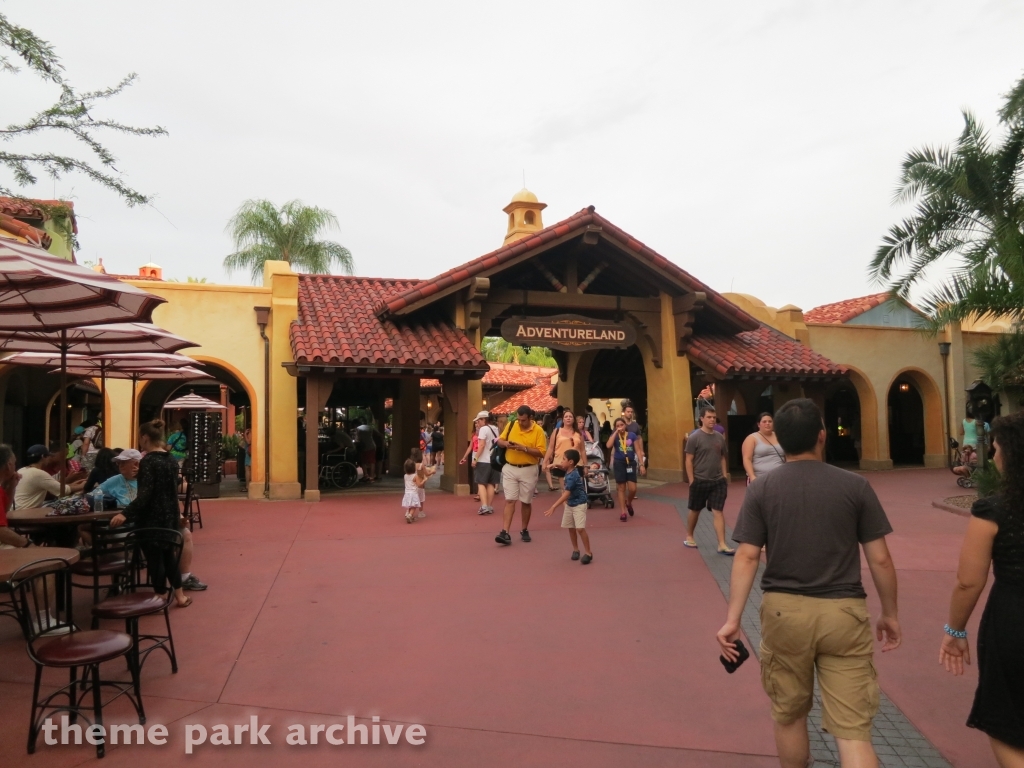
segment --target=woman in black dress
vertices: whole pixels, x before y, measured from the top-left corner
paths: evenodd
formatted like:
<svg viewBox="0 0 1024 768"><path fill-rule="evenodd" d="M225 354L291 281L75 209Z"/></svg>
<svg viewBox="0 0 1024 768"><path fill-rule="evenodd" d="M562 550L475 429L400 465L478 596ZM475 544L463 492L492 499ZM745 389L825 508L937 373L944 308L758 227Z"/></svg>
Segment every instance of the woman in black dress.
<svg viewBox="0 0 1024 768"><path fill-rule="evenodd" d="M977 644L980 679L967 725L985 732L989 736L996 759L1003 768L1024 766L1024 411L994 420L991 431L994 451L993 460L1002 478L1002 488L999 494L975 501L961 554L957 577L939 660L954 675L963 674L963 663L971 663L966 624L987 582L990 564L994 573L994 582L980 622Z"/></svg>
<svg viewBox="0 0 1024 768"><path fill-rule="evenodd" d="M136 528L163 528L180 532L181 522L177 489L179 465L166 448L164 421L157 420L140 425L139 448L145 455L139 464L137 497L122 512L111 519L111 527L121 526L127 519ZM155 548L145 551L147 564L154 590L159 594L166 594L168 582L174 593L173 597L178 607L187 607L193 601L184 594L178 560L170 549Z"/></svg>

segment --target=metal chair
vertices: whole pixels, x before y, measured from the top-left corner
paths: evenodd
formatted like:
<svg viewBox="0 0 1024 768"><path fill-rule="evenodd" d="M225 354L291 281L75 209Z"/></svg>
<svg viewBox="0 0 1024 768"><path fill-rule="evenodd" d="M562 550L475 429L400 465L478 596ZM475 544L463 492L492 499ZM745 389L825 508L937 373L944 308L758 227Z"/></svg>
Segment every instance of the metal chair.
<svg viewBox="0 0 1024 768"><path fill-rule="evenodd" d="M91 692L93 725L103 725L102 708L123 694L133 703L141 725L146 722L141 696L138 667L132 651L132 637L125 633L107 630L80 630L72 620L71 571L66 560L50 558L27 564L14 573L8 583L17 607L28 655L36 667L27 748L29 754L34 753L38 734L47 718L64 711L72 722L89 711L82 703ZM42 674L44 667L69 669L70 683L40 698ZM131 682L100 679L100 664L120 657L127 659ZM103 687L114 688L117 693L106 702L101 699ZM101 736L95 750L98 757L104 757L105 742ZM81 680L77 677L79 667L85 668ZM66 706L58 700L66 697Z"/></svg>
<svg viewBox="0 0 1024 768"><path fill-rule="evenodd" d="M86 577L87 581L70 581L73 587L93 590L93 604L100 603L100 592L102 588L109 587L116 592L119 588L119 582L127 575L129 568L128 551L126 545L127 535L130 529L126 527L112 528L107 521L93 521L90 525L91 547L82 554L82 558L71 566L71 573L75 576ZM96 629L99 625L94 618L92 628ZM109 579L109 583L101 583L105 579Z"/></svg>
<svg viewBox="0 0 1024 768"><path fill-rule="evenodd" d="M198 523L201 529L203 528L201 509L199 498L194 492L194 480L193 473L189 472L184 472L179 476L181 479L179 486L178 499L182 504L183 514L188 524L191 533L194 529L194 524ZM180 489L184 485L184 492Z"/></svg>
<svg viewBox="0 0 1024 768"><path fill-rule="evenodd" d="M175 562L179 562L183 545L183 538L181 532L165 529L146 528L131 531L125 539L130 561L129 577L122 593L107 598L92 607L94 619L105 620L125 620L125 631L132 637L134 664L139 671L150 653L159 648L167 654L171 662L172 673L177 673L178 668L168 612L173 596L173 591L162 594L155 593L149 573L147 553L170 548ZM139 618L163 612L167 635L139 634ZM147 646L143 649L140 641L147 641Z"/></svg>

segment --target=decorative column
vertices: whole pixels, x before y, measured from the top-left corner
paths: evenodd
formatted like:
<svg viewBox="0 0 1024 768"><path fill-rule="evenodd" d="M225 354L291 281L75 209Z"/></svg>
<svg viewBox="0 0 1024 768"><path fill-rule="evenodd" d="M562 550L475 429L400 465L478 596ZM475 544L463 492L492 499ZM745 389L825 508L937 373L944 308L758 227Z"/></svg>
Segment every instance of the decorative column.
<svg viewBox="0 0 1024 768"><path fill-rule="evenodd" d="M409 457L411 449L419 445L419 432L420 390L418 377L407 377L400 380L399 393L393 405L393 429L389 460L389 470L393 477L402 477L404 461Z"/></svg>
<svg viewBox="0 0 1024 768"><path fill-rule="evenodd" d="M305 471L306 485L303 499L308 502L320 502L320 492L318 483L319 475L319 454L318 429L321 404L321 398L320 393L322 381L322 375L311 370L305 377L306 397Z"/></svg>
<svg viewBox="0 0 1024 768"><path fill-rule="evenodd" d="M442 399L444 419L445 470L444 475L440 478L441 488L459 495L469 495L470 490L468 474L468 464L460 466L459 461L470 441L470 422L476 411L471 411L468 395L468 380L463 376L450 376L442 379Z"/></svg>

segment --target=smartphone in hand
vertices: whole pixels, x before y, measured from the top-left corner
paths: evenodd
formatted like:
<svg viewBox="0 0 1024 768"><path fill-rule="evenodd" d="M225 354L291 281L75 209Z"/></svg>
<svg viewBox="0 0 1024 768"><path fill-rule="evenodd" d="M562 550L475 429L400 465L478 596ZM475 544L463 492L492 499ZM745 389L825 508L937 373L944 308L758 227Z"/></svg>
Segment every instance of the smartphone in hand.
<svg viewBox="0 0 1024 768"><path fill-rule="evenodd" d="M749 658L750 653L741 640L737 639L735 642L736 649L739 654L738 658L735 662L728 660L725 656L720 656L720 660L728 673L732 674Z"/></svg>

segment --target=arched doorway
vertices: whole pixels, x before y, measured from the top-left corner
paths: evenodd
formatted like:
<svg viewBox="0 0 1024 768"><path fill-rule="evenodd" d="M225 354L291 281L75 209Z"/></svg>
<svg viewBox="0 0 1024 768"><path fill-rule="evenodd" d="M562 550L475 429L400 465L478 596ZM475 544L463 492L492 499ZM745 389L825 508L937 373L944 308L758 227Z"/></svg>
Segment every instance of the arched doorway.
<svg viewBox="0 0 1024 768"><path fill-rule="evenodd" d="M604 349L597 352L590 367L588 382L588 399L613 400L613 411L618 414L620 400L625 399L632 401L638 422L644 427L648 425L647 402L647 383L643 356L638 346L634 345L625 349Z"/></svg>
<svg viewBox="0 0 1024 768"><path fill-rule="evenodd" d="M827 438L826 447L826 460L830 463L846 466L859 466L861 458L862 440L861 404L856 387L850 380L845 379L832 386L826 391L825 402L825 422Z"/></svg>
<svg viewBox="0 0 1024 768"><path fill-rule="evenodd" d="M900 376L891 385L888 393L887 404L890 457L894 465L923 465L925 452L925 418L924 401L916 384L910 376Z"/></svg>

